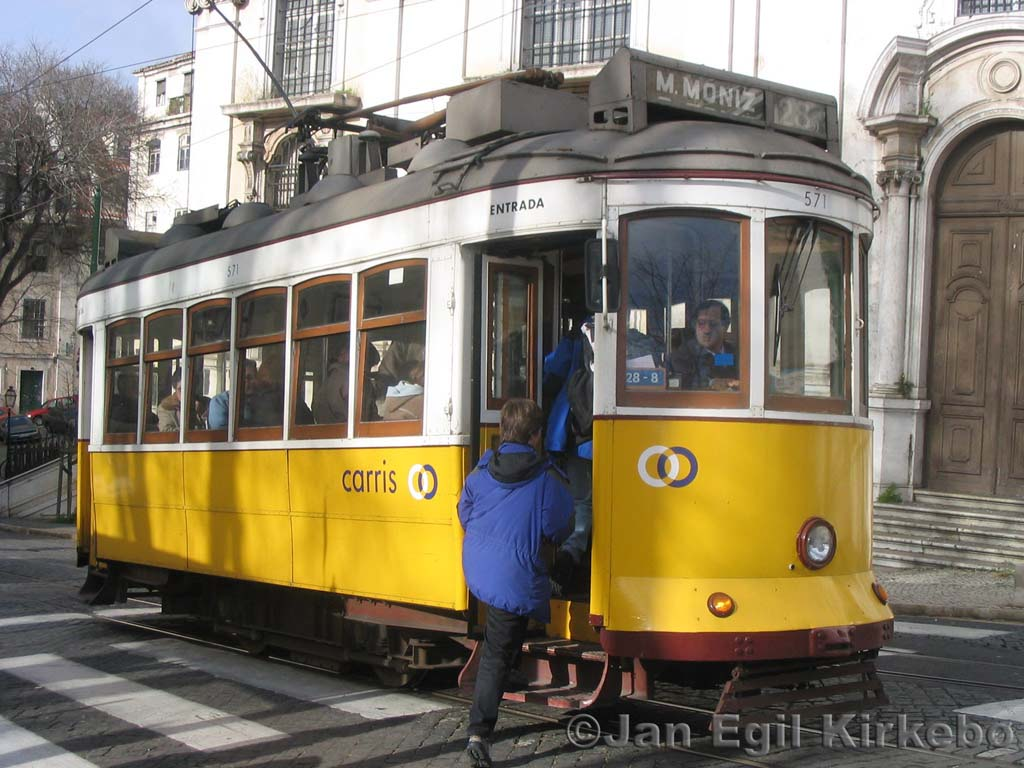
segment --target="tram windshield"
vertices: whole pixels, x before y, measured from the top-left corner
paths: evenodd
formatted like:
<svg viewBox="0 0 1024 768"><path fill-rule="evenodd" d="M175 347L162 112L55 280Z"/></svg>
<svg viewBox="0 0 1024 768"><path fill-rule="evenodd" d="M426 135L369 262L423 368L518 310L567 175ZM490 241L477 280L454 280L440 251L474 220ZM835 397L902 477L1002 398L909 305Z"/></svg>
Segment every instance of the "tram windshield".
<svg viewBox="0 0 1024 768"><path fill-rule="evenodd" d="M739 221L709 216L657 216L628 222L627 241L628 256L626 326L624 345L626 391L670 393L692 391L739 392L743 386L740 369L743 341L740 337L741 261L741 225Z"/></svg>
<svg viewBox="0 0 1024 768"><path fill-rule="evenodd" d="M769 402L775 397L779 406L821 410L821 404L806 400L787 403L783 398L811 398L836 400L838 405L848 398L849 384L848 364L849 262L848 235L807 219L780 219L768 222L766 227L767 331L767 395Z"/></svg>

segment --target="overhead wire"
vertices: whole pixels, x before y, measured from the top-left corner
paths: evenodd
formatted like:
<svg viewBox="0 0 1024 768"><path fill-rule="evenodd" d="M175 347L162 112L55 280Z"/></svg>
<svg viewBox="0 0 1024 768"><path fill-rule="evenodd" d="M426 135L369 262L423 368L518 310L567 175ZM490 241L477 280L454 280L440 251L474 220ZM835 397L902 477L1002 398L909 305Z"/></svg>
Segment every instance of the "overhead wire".
<svg viewBox="0 0 1024 768"><path fill-rule="evenodd" d="M54 64L47 69L37 75L28 83L16 90L5 94L0 94L5 96L16 95L30 88L41 79L59 67L71 58L95 42L153 2L155 0L144 0L144 2L133 10L109 26L101 32Z"/></svg>

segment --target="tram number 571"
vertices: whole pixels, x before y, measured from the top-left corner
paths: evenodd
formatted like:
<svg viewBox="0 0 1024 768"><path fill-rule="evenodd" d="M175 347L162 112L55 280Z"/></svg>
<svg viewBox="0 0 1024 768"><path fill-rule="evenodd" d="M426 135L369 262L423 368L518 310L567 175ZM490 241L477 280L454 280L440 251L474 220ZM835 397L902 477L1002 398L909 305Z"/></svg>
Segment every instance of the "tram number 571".
<svg viewBox="0 0 1024 768"><path fill-rule="evenodd" d="M804 196L804 203L806 207L817 209L825 209L827 206L827 196L824 192L807 190Z"/></svg>

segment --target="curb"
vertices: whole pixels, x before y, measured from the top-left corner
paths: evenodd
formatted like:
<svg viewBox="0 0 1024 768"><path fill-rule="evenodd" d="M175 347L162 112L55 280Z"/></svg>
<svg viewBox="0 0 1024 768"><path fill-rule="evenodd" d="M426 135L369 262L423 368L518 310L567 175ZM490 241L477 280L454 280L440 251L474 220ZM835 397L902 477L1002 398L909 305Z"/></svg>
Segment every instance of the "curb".
<svg viewBox="0 0 1024 768"><path fill-rule="evenodd" d="M0 531L19 534L41 536L53 538L75 539L75 531L73 527L69 530L60 528L37 528L19 525L0 523Z"/></svg>
<svg viewBox="0 0 1024 768"><path fill-rule="evenodd" d="M970 607L891 602L889 606L898 619L903 616L923 616L939 618L966 619L989 621L1006 621L1024 623L1024 608L986 606Z"/></svg>

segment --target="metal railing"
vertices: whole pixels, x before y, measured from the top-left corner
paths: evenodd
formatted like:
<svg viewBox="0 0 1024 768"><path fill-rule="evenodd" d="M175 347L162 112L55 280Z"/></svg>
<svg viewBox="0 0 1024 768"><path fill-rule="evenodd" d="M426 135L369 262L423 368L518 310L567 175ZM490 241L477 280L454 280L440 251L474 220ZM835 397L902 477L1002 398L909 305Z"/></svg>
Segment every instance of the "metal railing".
<svg viewBox="0 0 1024 768"><path fill-rule="evenodd" d="M958 11L958 15L965 16L982 15L1009 12L1014 12L1024 10L1024 0L959 0Z"/></svg>
<svg viewBox="0 0 1024 768"><path fill-rule="evenodd" d="M74 455L76 448L76 438L74 434L52 434L45 437L23 442L8 442L6 457L0 465L0 479L10 479L56 459Z"/></svg>

